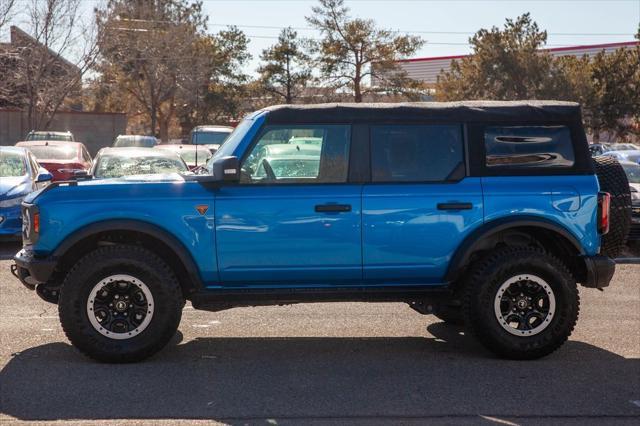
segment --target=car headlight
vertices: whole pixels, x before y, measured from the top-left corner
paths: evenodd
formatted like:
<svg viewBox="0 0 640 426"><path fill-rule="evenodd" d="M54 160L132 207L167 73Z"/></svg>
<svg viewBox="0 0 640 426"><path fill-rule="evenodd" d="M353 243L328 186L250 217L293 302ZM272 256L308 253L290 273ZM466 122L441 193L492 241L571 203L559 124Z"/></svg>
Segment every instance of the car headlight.
<svg viewBox="0 0 640 426"><path fill-rule="evenodd" d="M19 195L19 196L5 200L0 201L0 208L9 208L17 206L21 204L24 199L26 195L26 194Z"/></svg>

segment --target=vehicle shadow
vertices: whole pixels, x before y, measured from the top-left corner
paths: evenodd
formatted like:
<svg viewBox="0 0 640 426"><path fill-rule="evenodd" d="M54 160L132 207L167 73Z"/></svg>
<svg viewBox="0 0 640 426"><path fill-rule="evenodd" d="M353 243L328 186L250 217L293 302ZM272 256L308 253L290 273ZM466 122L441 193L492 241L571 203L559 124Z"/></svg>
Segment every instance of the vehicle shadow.
<svg viewBox="0 0 640 426"><path fill-rule="evenodd" d="M521 362L495 359L457 328L437 323L427 327L432 337L323 338L200 338L183 343L179 332L170 346L148 361L139 364L117 365L99 364L81 356L67 343L46 344L16 354L0 373L0 412L24 420L89 419L213 419L233 424L268 419L293 422L311 419L411 419L443 416L512 415L552 416L565 414L591 416L639 416L638 408L628 403L630 399L637 399L640 386L640 359L627 359L585 343L570 341L561 350L542 360Z"/></svg>
<svg viewBox="0 0 640 426"><path fill-rule="evenodd" d="M0 241L0 260L8 260L13 259L14 255L20 250L22 245L21 241Z"/></svg>

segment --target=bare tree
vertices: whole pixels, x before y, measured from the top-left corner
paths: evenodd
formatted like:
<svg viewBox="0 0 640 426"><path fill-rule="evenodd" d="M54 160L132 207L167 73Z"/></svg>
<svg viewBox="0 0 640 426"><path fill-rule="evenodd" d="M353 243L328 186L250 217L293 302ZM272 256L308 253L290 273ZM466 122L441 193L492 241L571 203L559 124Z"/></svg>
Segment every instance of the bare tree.
<svg viewBox="0 0 640 426"><path fill-rule="evenodd" d="M0 0L0 32L2 29L13 17L14 13L14 7L16 3L16 0Z"/></svg>
<svg viewBox="0 0 640 426"><path fill-rule="evenodd" d="M134 1L110 0L106 11L98 16L99 24L106 35L100 47L102 61L100 66L102 73L112 75L115 86L134 98L137 104L143 108L149 118L148 122L151 134L155 134L158 128L162 140L167 141L170 121L174 118L178 103L177 96L182 87L186 87L189 83L184 81L184 72L191 71L201 75L203 66L198 59L204 56L201 51L206 48L198 42L205 29L206 19L201 12L201 3L197 2L191 3L187 0L138 0Z"/></svg>
<svg viewBox="0 0 640 426"><path fill-rule="evenodd" d="M0 54L0 66L8 66L11 73L8 78L0 82L0 93L8 93L13 95L13 103L25 109L30 126L34 129L48 129L54 116L63 106L70 107L76 102L81 102L82 78L94 64L98 53L97 46L98 35L95 25L82 19L79 9L80 0L32 0L27 5L25 11L28 21L28 33L16 28L12 28L14 38L10 48Z"/></svg>

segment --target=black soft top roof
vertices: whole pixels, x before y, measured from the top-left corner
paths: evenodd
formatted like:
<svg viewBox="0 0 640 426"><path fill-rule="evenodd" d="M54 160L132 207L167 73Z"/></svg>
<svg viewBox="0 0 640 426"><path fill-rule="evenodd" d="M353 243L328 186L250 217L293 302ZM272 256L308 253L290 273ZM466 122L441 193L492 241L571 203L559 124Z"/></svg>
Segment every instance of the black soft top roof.
<svg viewBox="0 0 640 426"><path fill-rule="evenodd" d="M438 102L388 103L336 103L301 105L279 105L266 108L268 112L266 119L269 123L284 123L357 122L370 121L383 122L432 121L455 122L488 122L495 121L506 122L580 122L581 116L579 103L555 101L533 101L484 101Z"/></svg>

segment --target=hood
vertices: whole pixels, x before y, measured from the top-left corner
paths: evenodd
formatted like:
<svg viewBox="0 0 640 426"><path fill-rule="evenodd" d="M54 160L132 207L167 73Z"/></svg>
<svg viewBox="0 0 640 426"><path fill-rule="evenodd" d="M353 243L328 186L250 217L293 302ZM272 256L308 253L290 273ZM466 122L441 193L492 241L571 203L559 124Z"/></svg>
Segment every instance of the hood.
<svg viewBox="0 0 640 426"><path fill-rule="evenodd" d="M31 189L29 177L26 175L22 176L14 177L2 177L0 180L0 199L9 198L30 192Z"/></svg>

